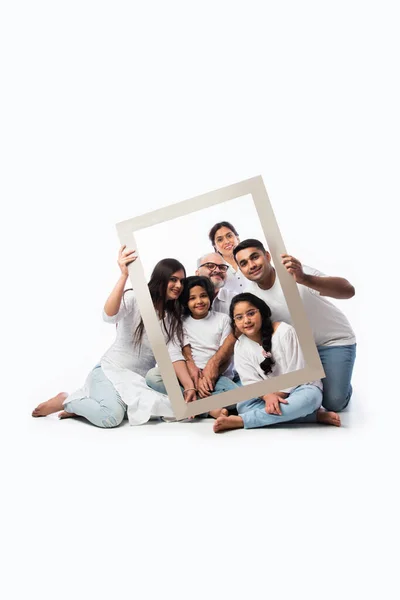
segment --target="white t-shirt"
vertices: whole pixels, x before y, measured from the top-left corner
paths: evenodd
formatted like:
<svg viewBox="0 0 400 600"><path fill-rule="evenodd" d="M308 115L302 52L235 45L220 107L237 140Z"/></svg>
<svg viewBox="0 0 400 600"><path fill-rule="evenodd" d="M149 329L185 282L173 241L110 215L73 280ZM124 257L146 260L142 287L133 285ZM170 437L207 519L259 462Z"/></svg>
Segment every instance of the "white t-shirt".
<svg viewBox="0 0 400 600"><path fill-rule="evenodd" d="M235 295L244 292L247 284L247 280L246 279L240 270L238 266L236 271L230 264L229 266L225 282L224 289L228 291L234 292Z"/></svg>
<svg viewBox="0 0 400 600"><path fill-rule="evenodd" d="M224 287L220 289L217 295L214 299L212 305L212 311L223 313L229 315L229 310L232 299L237 293L230 290L228 290Z"/></svg>
<svg viewBox="0 0 400 600"><path fill-rule="evenodd" d="M305 363L295 330L291 325L281 322L272 337L271 344L271 353L275 363L270 374L266 375L260 365L265 359L262 346L243 334L236 343L234 349L234 364L243 385L255 383L269 378L299 370L305 368ZM310 383L322 389L322 385L321 380L317 380ZM280 391L290 393L295 387L291 387Z"/></svg>
<svg viewBox="0 0 400 600"><path fill-rule="evenodd" d="M297 285L314 337L317 346L333 346L350 345L356 342L355 335L348 320L341 310L329 301L326 296L321 296L319 292L301 284ZM269 290L263 290L254 282L249 281L245 291L251 293L264 300L271 309L273 321L283 321L292 325L291 318L279 280L277 275L274 284ZM325 276L321 271L303 265L304 273L317 276Z"/></svg>
<svg viewBox="0 0 400 600"><path fill-rule="evenodd" d="M217 351L231 332L230 320L228 316L222 313L211 310L206 317L199 319L195 319L191 316L186 316L183 321L184 335L184 345L190 344L192 353L193 360L198 368L204 368L209 360ZM231 363L223 375L230 378L233 378L233 366Z"/></svg>

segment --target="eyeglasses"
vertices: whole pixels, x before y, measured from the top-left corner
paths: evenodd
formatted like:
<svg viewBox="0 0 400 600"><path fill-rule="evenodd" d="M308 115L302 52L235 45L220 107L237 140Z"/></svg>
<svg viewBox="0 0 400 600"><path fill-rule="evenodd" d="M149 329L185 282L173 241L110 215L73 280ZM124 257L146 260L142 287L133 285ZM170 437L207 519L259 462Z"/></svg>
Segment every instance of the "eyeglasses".
<svg viewBox="0 0 400 600"><path fill-rule="evenodd" d="M240 314L233 317L234 321L240 323L246 317L254 317L257 312L261 312L257 309L252 309L248 311L244 314L245 315Z"/></svg>
<svg viewBox="0 0 400 600"><path fill-rule="evenodd" d="M201 267L205 267L211 271L213 271L217 269L217 268L222 272L226 273L229 267L228 265L222 264L218 264L210 262L208 262L199 266L199 268Z"/></svg>

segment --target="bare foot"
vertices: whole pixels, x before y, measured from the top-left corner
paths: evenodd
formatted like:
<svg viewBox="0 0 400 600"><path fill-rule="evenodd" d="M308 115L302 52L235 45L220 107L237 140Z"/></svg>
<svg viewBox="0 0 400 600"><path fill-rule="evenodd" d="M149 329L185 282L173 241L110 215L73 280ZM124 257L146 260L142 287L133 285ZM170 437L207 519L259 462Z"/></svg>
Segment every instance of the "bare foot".
<svg viewBox="0 0 400 600"><path fill-rule="evenodd" d="M77 415L74 413L70 413L66 411L63 411L59 413L58 416L59 419L64 419L72 417L76 417Z"/></svg>
<svg viewBox="0 0 400 600"><path fill-rule="evenodd" d="M233 416L220 415L215 422L213 428L214 432L219 432L231 429L244 428L243 420L240 416L236 416L232 415Z"/></svg>
<svg viewBox="0 0 400 600"><path fill-rule="evenodd" d="M225 408L221 408L223 409L218 409L210 411L209 410L209 415L216 419L220 416L228 416L228 410Z"/></svg>
<svg viewBox="0 0 400 600"><path fill-rule="evenodd" d="M327 411L320 409L317 412L317 422L335 426L340 427L341 423L340 416L336 413L332 411Z"/></svg>
<svg viewBox="0 0 400 600"><path fill-rule="evenodd" d="M32 415L33 417L37 417L46 416L53 413L61 411L63 407L63 401L67 398L68 394L64 392L58 394L54 397L47 401L40 404L33 410Z"/></svg>

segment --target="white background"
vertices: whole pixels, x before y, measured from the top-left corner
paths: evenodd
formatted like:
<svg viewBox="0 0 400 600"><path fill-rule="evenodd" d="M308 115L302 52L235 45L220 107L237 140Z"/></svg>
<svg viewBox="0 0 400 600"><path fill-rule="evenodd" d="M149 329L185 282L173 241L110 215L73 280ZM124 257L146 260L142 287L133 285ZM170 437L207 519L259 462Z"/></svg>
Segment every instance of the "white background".
<svg viewBox="0 0 400 600"><path fill-rule="evenodd" d="M394 2L172 2L20 2L3 1L0 16L1 74L1 248L3 279L2 308L2 485L1 533L4 598L243 598L310 598L397 597L398 473L398 370L397 223L399 146L398 27ZM287 249L304 262L327 273L346 277L356 286L356 297L340 303L358 335L353 404L342 429L313 427L211 433L211 423L159 425L103 431L80 422L30 418L32 407L59 391L77 388L113 338L114 329L101 322L101 308L118 275L116 222L259 174L263 176Z"/></svg>

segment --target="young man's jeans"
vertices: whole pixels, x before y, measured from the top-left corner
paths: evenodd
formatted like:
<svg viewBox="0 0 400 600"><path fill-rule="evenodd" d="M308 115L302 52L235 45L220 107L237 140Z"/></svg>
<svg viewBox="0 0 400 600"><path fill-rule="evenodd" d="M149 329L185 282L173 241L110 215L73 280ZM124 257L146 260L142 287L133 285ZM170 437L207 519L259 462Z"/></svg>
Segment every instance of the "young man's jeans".
<svg viewBox="0 0 400 600"><path fill-rule="evenodd" d="M65 403L63 407L65 411L84 417L90 422L95 425L102 428L110 428L118 426L123 420L126 413L126 406L114 386L104 373L100 365L97 365L90 374L86 382L89 387L89 395L81 398L75 398Z"/></svg>
<svg viewBox="0 0 400 600"><path fill-rule="evenodd" d="M287 397L288 404L281 403L280 408L283 415L274 415L270 414L265 411L265 401L258 398L237 403L238 414L243 419L244 428L256 428L290 422L295 423L316 422L316 412L321 405L322 399L322 391L317 386L309 384L297 386Z"/></svg>
<svg viewBox="0 0 400 600"><path fill-rule="evenodd" d="M352 393L351 378L356 355L356 344L351 345L337 346L320 346L317 348L326 376L322 379L323 387L323 398L322 405L325 409L337 412L343 410L349 403Z"/></svg>

